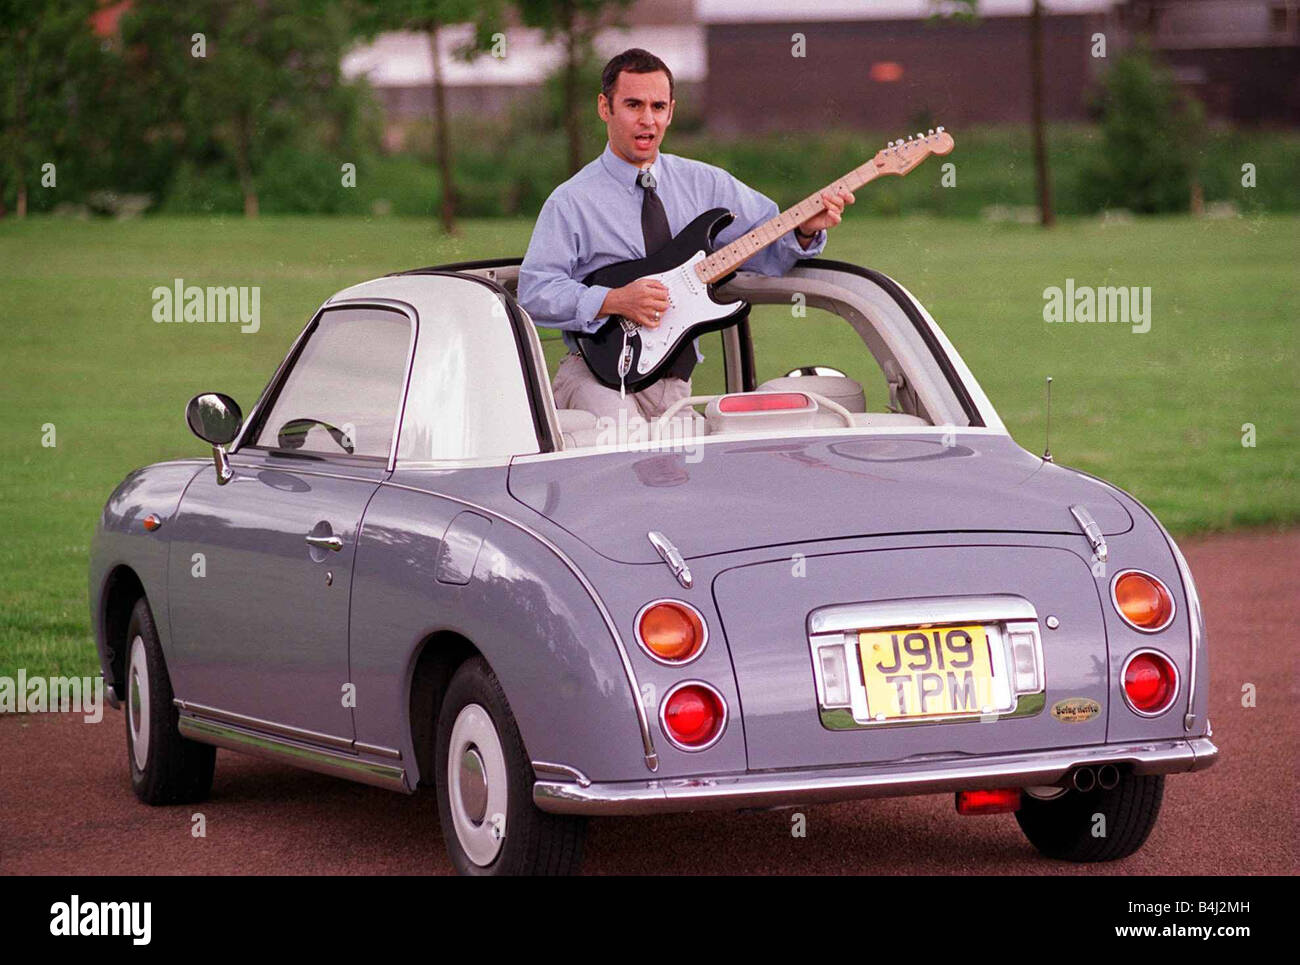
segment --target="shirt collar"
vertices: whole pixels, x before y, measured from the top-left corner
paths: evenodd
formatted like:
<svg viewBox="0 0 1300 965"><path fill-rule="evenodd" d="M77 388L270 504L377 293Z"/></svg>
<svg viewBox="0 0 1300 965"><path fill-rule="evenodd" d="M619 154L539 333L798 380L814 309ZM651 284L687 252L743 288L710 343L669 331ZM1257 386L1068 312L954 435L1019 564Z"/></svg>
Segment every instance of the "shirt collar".
<svg viewBox="0 0 1300 965"><path fill-rule="evenodd" d="M637 177L642 169L618 156L613 150L608 141L601 157L602 164L606 171L629 193L635 193L638 188ZM661 151L649 168L656 181L660 181L662 169L661 161L663 156Z"/></svg>

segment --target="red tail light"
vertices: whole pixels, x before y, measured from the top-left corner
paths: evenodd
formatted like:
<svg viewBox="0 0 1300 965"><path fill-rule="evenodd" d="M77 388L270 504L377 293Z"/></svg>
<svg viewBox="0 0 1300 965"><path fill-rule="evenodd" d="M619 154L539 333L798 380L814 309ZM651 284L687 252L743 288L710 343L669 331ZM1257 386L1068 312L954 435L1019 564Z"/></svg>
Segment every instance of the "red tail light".
<svg viewBox="0 0 1300 965"><path fill-rule="evenodd" d="M1131 707L1143 716L1154 716L1164 712L1172 704L1177 692L1177 672L1171 661L1162 654L1154 651L1140 651L1130 657L1123 671L1122 682L1125 695Z"/></svg>
<svg viewBox="0 0 1300 965"><path fill-rule="evenodd" d="M812 403L808 396L799 392L755 392L751 393L723 396L718 402L718 411L724 413L782 410L798 410L810 408Z"/></svg>
<svg viewBox="0 0 1300 965"><path fill-rule="evenodd" d="M699 750L711 745L721 734L725 723L726 709L721 696L709 686L698 682L693 682L677 686L664 700L661 715L664 730L673 742L687 750Z"/></svg>
<svg viewBox="0 0 1300 965"><path fill-rule="evenodd" d="M1017 788L959 791L956 795L956 810L963 815L976 815L1014 812L1020 808L1021 789Z"/></svg>

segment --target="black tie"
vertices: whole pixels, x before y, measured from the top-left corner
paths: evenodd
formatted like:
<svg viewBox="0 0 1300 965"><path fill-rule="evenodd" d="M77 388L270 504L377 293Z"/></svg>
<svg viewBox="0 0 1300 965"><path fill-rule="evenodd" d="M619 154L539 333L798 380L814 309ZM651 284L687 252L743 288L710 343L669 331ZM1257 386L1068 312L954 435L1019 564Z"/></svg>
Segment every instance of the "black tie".
<svg viewBox="0 0 1300 965"><path fill-rule="evenodd" d="M667 245L673 239L663 204L656 191L656 181L651 171L643 170L638 175L638 182L643 189L643 200L641 218L646 255L651 255ZM686 340L670 359L664 375L689 380L696 362L693 340Z"/></svg>
<svg viewBox="0 0 1300 965"><path fill-rule="evenodd" d="M638 176L638 182L643 189L643 201L641 215L641 221L647 257L667 244L672 237L664 206L656 191L656 181L650 170L642 170Z"/></svg>

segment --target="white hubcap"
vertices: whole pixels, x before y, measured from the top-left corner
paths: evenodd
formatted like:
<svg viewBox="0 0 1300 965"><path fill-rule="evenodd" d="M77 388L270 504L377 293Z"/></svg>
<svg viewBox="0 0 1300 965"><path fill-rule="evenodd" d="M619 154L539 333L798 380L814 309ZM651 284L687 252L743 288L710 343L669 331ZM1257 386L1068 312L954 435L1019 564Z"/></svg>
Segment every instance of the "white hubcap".
<svg viewBox="0 0 1300 965"><path fill-rule="evenodd" d="M496 858L507 832L507 773L503 750L491 717L481 705L469 704L461 710L453 726L447 764L450 811L457 838L466 855L478 866L487 866Z"/></svg>
<svg viewBox="0 0 1300 965"><path fill-rule="evenodd" d="M146 656L143 638L138 635L132 641L128 674L128 718L132 742L132 751L136 767L143 772L148 758L150 708Z"/></svg>

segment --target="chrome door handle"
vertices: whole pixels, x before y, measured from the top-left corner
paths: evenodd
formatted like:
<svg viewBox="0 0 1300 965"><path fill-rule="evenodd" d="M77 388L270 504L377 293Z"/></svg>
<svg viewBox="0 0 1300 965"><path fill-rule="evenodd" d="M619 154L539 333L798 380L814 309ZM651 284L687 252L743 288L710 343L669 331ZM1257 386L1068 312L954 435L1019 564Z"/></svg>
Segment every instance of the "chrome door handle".
<svg viewBox="0 0 1300 965"><path fill-rule="evenodd" d="M306 542L313 547L330 550L337 552L342 550L343 542L341 538L337 536L317 536L307 535Z"/></svg>

